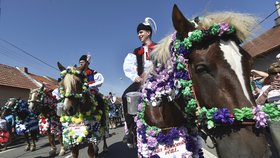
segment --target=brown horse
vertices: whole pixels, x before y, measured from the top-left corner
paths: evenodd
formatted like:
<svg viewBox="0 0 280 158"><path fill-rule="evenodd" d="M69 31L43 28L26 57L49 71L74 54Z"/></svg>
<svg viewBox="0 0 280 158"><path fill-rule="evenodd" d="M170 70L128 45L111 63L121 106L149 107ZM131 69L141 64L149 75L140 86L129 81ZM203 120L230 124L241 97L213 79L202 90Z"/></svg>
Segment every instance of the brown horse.
<svg viewBox="0 0 280 158"><path fill-rule="evenodd" d="M176 127L186 122L181 112L176 111L172 112L170 109L182 109L180 101L175 107L173 99L181 95L194 92L195 98L200 106L209 109L214 107L219 108L226 108L232 112L236 108L242 108L246 107L251 108L256 105L251 91L249 78L251 66L250 64L251 56L243 49L238 45L249 36L251 28L256 24L256 19L250 15L230 12L211 14L202 18L196 18L194 22L187 20L175 4L173 9L172 20L177 33L163 39L154 51L155 64L169 65L174 72L176 70L172 79L167 77L166 82L171 83L169 87L175 86L170 91L175 91L173 96L165 86L168 92L163 91L169 99L161 99L159 106L154 107L150 106L146 106L145 113L145 121L149 126L153 125L161 128ZM256 128L253 122L240 122L229 125L222 125L209 129L204 126L199 124L214 141L218 156L224 158L240 157L255 158L261 158L271 156L270 140L266 136L270 136L265 128ZM162 93L155 93L149 87L153 87L154 83L162 81L154 77L150 77L144 85L144 100L148 98L148 101L159 101L156 96ZM183 86L183 84L189 84L186 80L193 82L191 89L180 89L180 87L191 88L187 86ZM155 70L162 67L157 67L151 74L164 73L162 70ZM186 113L188 118L192 113ZM162 86L163 82L156 86ZM184 80L181 83L180 78ZM168 123L169 119L173 121ZM192 123L188 121L187 125ZM161 88L158 92L162 92ZM153 96L149 93L154 93ZM168 70L167 74L170 75Z"/></svg>
<svg viewBox="0 0 280 158"><path fill-rule="evenodd" d="M40 114L39 115L39 128L40 134L49 136L48 137L48 138L51 148L51 152L50 150L49 155L52 157L56 155L56 153L57 149L55 143L55 138L57 135L60 145L61 145L60 149L59 156L63 156L65 153L64 147L62 139L62 126L59 120L60 116L57 116L56 112L58 100L52 95L51 91L44 89L44 85L43 84L41 88L35 89L30 92L30 96L28 101L29 103L29 110L31 111L35 111Z"/></svg>
<svg viewBox="0 0 280 158"><path fill-rule="evenodd" d="M96 157L98 154L98 145L100 138L98 133L100 132L100 128L105 122L106 118L105 113L105 109L103 99L101 95L97 94L93 95L90 91L87 86L87 82L85 74L78 69L80 68L73 67L69 67L66 69L58 62L58 68L60 69L61 73L60 91L63 102L63 111L65 112L66 118L72 117L79 113L79 119L76 120L81 120L84 126L85 124L90 131L87 131L91 138L88 144L88 153L89 157ZM78 157L79 151L78 145L72 144L71 152L74 158ZM100 135L103 137L104 143L103 150L106 151L107 147L106 139L105 135ZM75 118L71 120L75 122Z"/></svg>

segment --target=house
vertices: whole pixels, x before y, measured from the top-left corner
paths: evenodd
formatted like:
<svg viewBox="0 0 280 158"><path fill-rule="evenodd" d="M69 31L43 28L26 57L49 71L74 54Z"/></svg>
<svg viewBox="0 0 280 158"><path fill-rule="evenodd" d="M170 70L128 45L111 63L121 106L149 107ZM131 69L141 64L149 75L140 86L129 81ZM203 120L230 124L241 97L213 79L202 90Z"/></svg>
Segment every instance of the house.
<svg viewBox="0 0 280 158"><path fill-rule="evenodd" d="M43 83L44 84L46 88L53 90L53 89L58 88L58 84L57 80L54 79L46 76L41 76L31 73L28 72L28 68L24 67L21 68L17 67L13 67L6 65L0 64L0 107L2 107L9 98L20 98L24 100L28 100L30 91L37 88L41 87Z"/></svg>
<svg viewBox="0 0 280 158"><path fill-rule="evenodd" d="M18 69L17 68L1 64L0 65L0 107L2 107L8 99L12 97L16 98L20 98L24 100L27 100L29 96L30 90L33 89L38 88L38 86L30 79L23 73Z"/></svg>
<svg viewBox="0 0 280 158"><path fill-rule="evenodd" d="M253 69L261 70L266 72L268 68L271 63L276 62L276 55L280 53L280 5L277 1L275 5L278 10L278 16L275 20L275 26L251 41L245 44L243 47L253 58L253 66L252 64Z"/></svg>

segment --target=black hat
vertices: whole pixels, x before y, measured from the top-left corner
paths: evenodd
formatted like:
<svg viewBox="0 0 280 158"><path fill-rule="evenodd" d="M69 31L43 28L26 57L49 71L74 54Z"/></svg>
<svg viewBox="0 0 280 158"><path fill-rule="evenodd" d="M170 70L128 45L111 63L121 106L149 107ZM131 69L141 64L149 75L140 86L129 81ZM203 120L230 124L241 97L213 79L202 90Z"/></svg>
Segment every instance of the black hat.
<svg viewBox="0 0 280 158"><path fill-rule="evenodd" d="M146 17L143 23L140 23L137 27L137 34L140 30L144 30L149 31L152 33L153 29L155 31L157 31L157 27L155 22L152 18L148 17Z"/></svg>
<svg viewBox="0 0 280 158"><path fill-rule="evenodd" d="M150 25L145 25L142 23L140 23L137 28L137 34L140 30L144 30L152 32L152 29Z"/></svg>
<svg viewBox="0 0 280 158"><path fill-rule="evenodd" d="M80 62L82 60L87 61L87 55L82 55L79 60Z"/></svg>

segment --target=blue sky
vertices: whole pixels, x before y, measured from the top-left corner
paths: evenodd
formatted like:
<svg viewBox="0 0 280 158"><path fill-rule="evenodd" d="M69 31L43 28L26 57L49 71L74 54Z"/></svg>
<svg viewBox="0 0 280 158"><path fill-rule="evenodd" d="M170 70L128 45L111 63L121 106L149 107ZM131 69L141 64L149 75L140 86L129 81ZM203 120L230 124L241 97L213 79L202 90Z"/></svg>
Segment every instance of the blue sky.
<svg viewBox="0 0 280 158"><path fill-rule="evenodd" d="M262 20L275 10L275 0L196 0L173 1L163 0L104 0L100 1L94 0L0 0L1 13L0 20L0 63L11 66L28 67L29 72L41 75L46 75L55 78L59 78L59 71L35 60L18 49L3 41L5 40L42 60L52 66L57 67L55 62L60 61L64 66L78 64L78 60L81 55L90 52L93 57L90 67L98 71L104 75L105 79L101 92L105 94L111 91L117 95L121 95L125 88L132 83L124 74L122 68L123 61L127 53L131 52L140 45L136 32L136 26L148 16L153 18L156 22L158 26L158 31L153 34L153 39L156 43L165 36L174 31L171 18L172 7L176 3L187 18L192 18L196 16L200 16L207 12L228 11L244 12L256 15ZM274 26L274 19L278 16L275 12L272 16L262 23L262 29L256 32L256 36Z"/></svg>

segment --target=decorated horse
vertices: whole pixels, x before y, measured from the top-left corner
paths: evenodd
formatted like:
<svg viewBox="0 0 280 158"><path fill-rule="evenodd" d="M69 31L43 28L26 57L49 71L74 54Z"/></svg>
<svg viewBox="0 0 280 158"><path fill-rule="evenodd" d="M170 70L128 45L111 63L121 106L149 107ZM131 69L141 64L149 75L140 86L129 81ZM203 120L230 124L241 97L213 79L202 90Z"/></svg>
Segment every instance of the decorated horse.
<svg viewBox="0 0 280 158"><path fill-rule="evenodd" d="M51 152L50 150L49 155L52 157L56 155L56 153L57 149L55 143L55 137L58 137L59 142L61 145L59 156L63 156L65 153L65 151L62 139L62 126L60 122L60 118L57 114L56 112L58 100L55 96L53 96L50 90L44 89L44 84L41 88L35 89L30 92L30 96L28 101L29 103L29 110L31 111L35 111L39 114L38 119L39 117L39 131L41 135L47 135L51 148Z"/></svg>
<svg viewBox="0 0 280 158"><path fill-rule="evenodd" d="M4 107L3 114L4 116L11 115L11 114L15 116L15 127L17 135L24 135L27 142L27 146L25 147L25 151L34 151L36 150L36 146L37 136L39 132L37 115L33 112L29 111L27 102L23 100L14 98L10 98L6 103ZM32 142L30 142L30 137L31 139Z"/></svg>
<svg viewBox="0 0 280 158"><path fill-rule="evenodd" d="M172 15L173 24L176 32L163 39L153 52L154 66L153 71L150 72L142 88L142 101L138 106L138 112L135 120L137 124L137 142L139 157L204 157L200 149L201 137L198 136L198 131L201 131L211 138L217 151L218 157L227 158L237 157L260 158L271 156L273 144L270 140L270 134L266 128L270 120L279 120L279 109L275 104L256 105L251 91L249 78L251 66L250 63L251 57L245 50L240 47L241 42L249 37L251 29L256 24L256 20L252 15L230 12L225 12L210 14L204 17L196 18L192 21L187 20L175 4Z"/></svg>
<svg viewBox="0 0 280 158"><path fill-rule="evenodd" d="M101 95L98 96L91 93L87 83L87 79L84 73L76 67L69 67L66 69L58 62L58 67L61 72L60 92L63 102L63 113L60 120L61 120L63 127L63 140L64 144L71 147L72 156L75 158L79 156L79 145L83 143L88 143L88 153L89 157L96 157L98 154L98 144L103 137L104 143L103 150L106 151L107 149L106 137L104 133L100 128L106 124L105 119L106 121L105 109L103 99Z"/></svg>

